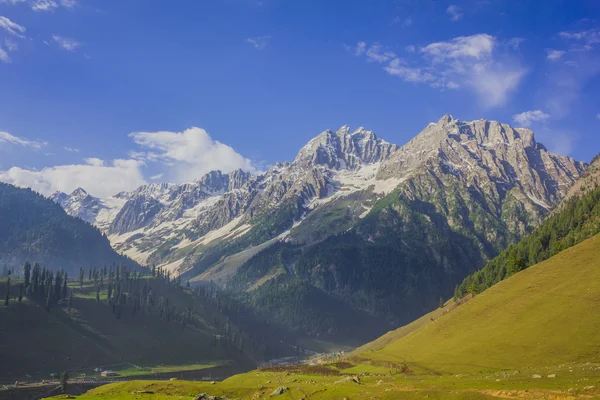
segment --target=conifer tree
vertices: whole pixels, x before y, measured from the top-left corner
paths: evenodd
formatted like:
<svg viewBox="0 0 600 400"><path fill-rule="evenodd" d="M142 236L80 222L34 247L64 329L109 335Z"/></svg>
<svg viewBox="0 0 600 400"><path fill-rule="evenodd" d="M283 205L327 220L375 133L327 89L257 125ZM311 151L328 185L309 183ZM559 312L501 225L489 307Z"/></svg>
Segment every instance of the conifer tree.
<svg viewBox="0 0 600 400"><path fill-rule="evenodd" d="M7 280L6 287L5 303L5 307L8 307L9 303L10 295L10 275Z"/></svg>
<svg viewBox="0 0 600 400"><path fill-rule="evenodd" d="M47 294L46 301L46 305L45 307L46 311L50 311L50 310L52 303L52 291L50 290L49 289Z"/></svg>
<svg viewBox="0 0 600 400"><path fill-rule="evenodd" d="M19 289L19 294L18 299L19 305L22 301L23 295L23 289L24 285L22 284L20 284Z"/></svg>
<svg viewBox="0 0 600 400"><path fill-rule="evenodd" d="M80 267L79 276L80 289L82 289L83 285L84 277L84 271L82 267Z"/></svg>
<svg viewBox="0 0 600 400"><path fill-rule="evenodd" d="M67 388L68 384L69 375L67 371L65 371L61 374L60 379L60 385L63 393L66 393Z"/></svg>
<svg viewBox="0 0 600 400"><path fill-rule="evenodd" d="M24 284L26 289L28 287L30 283L31 269L31 264L28 262L26 262L24 266Z"/></svg>
<svg viewBox="0 0 600 400"><path fill-rule="evenodd" d="M63 279L63 285L62 290L61 297L63 300L67 299L68 291L67 287L68 281L68 275L66 271L65 271Z"/></svg>

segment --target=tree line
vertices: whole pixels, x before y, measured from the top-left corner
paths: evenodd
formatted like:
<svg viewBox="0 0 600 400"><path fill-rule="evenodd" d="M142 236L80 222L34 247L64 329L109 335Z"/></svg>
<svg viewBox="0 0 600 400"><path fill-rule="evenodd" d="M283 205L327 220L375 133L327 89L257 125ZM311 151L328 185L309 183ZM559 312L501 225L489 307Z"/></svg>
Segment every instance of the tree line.
<svg viewBox="0 0 600 400"><path fill-rule="evenodd" d="M518 243L508 248L486 264L482 269L470 275L460 284L455 289L454 298L457 300L468 294L476 295L502 280L520 271L545 260L574 245L600 232L600 187L586 191L581 196L576 196L567 201L559 211L552 215L538 228Z"/></svg>

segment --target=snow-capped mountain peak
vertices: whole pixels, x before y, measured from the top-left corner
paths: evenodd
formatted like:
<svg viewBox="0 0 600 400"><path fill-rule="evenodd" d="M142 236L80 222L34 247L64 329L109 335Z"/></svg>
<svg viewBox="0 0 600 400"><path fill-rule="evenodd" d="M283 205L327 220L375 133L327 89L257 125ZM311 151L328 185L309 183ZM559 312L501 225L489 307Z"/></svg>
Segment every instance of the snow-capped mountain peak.
<svg viewBox="0 0 600 400"><path fill-rule="evenodd" d="M70 194L56 193L51 197L69 213L94 224L108 235L114 248L142 264L156 264L178 274L193 268L212 244L243 237L249 231L255 246L256 236L268 241L285 234L292 240L312 240L296 232L312 232L311 224L329 220L335 215L356 219L364 218L376 201L407 182L412 182L405 195L416 197L435 189L435 185L466 188L482 191L481 196L494 204L485 206L492 210L499 208L511 189L521 203L527 200L547 210L560 199L568 187L581 172L584 166L567 157L556 156L537 143L529 129L515 129L495 121L482 120L463 122L446 113L437 123L432 123L402 147L385 142L363 126L354 130L344 125L336 131L325 130L308 142L298 153L293 162L279 162L265 172L256 176L241 170L229 172L211 171L195 181L181 184L165 183L144 185L131 192L124 192L107 199L97 199L79 188ZM346 225L317 228L326 235L334 233ZM420 188L428 179L433 179L432 187Z"/></svg>
<svg viewBox="0 0 600 400"><path fill-rule="evenodd" d="M354 170L358 169L361 165L379 162L388 158L397 149L397 145L392 145L377 137L373 132L361 127L352 132L346 124L336 131L326 130L308 142L300 151L294 160L294 164L305 168L316 165L322 165L332 169L339 170L343 169Z"/></svg>

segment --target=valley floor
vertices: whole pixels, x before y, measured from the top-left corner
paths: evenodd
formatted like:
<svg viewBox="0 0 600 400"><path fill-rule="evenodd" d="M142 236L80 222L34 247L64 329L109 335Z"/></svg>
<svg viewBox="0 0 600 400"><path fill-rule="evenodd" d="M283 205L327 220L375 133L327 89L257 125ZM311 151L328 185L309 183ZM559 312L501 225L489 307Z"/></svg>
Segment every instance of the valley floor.
<svg viewBox="0 0 600 400"><path fill-rule="evenodd" d="M402 366L386 367L340 362L336 364L317 366L289 367L256 371L234 376L222 382L160 381L135 381L111 384L94 389L83 395L70 397L83 400L104 399L193 399L201 393L229 399L346 399L470 399L600 399L600 364L591 363L577 364L564 364L551 367L472 374L416 375ZM281 387L287 388L281 395L273 395ZM62 395L55 398L66 398Z"/></svg>

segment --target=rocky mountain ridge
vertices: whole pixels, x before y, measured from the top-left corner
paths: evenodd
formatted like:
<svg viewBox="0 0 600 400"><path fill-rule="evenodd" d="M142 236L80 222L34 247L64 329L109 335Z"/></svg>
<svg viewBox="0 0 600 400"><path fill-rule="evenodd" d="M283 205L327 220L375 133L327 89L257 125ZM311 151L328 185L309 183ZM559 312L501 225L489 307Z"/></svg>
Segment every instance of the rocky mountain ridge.
<svg viewBox="0 0 600 400"><path fill-rule="evenodd" d="M550 210L560 200L585 166L569 158L552 154L534 140L533 132L492 121L462 122L447 114L436 123L429 124L420 134L401 147L386 142L362 127L352 131L347 125L336 131L326 130L307 143L300 151L292 163L278 163L259 177L240 170L225 174L219 171L212 171L194 182L179 184L164 183L145 185L131 192L120 193L109 199L96 199L80 188L70 194L56 193L50 197L69 213L97 226L107 234L116 248L142 263L168 261L174 273L183 273L171 264L178 260L152 257L152 247L160 247L165 238L175 246L195 242L213 232L214 239L246 232L257 218L285 205L295 207L292 224L300 222L312 211L354 193L368 191L372 194L362 205L362 211L356 218L366 215L373 201L389 193L400 183L419 170L426 170L440 177L451 175L470 186L479 188L499 206L511 190L517 187L519 194L545 210Z"/></svg>
<svg viewBox="0 0 600 400"><path fill-rule="evenodd" d="M209 281L259 294L265 283L277 279L300 279L333 297L349 303L357 309L383 314L395 320L402 314L391 302L414 302L414 309L403 313L416 315L453 289L453 285L537 226L566 194L573 183L585 170L586 164L550 152L535 140L533 131L483 119L464 123L446 114L403 146L391 145L364 128L351 131L346 125L336 131L325 130L302 148L292 162L278 163L257 177L240 170L225 174L216 170L193 182L181 184L152 184L106 199L90 199L81 192L53 196L70 214L85 217L107 234L114 248L142 264L156 264L188 279ZM369 260L378 258L386 265L376 280ZM357 252L355 258L344 261L348 252ZM403 294L390 296L390 290ZM397 286L382 289L392 282Z"/></svg>

